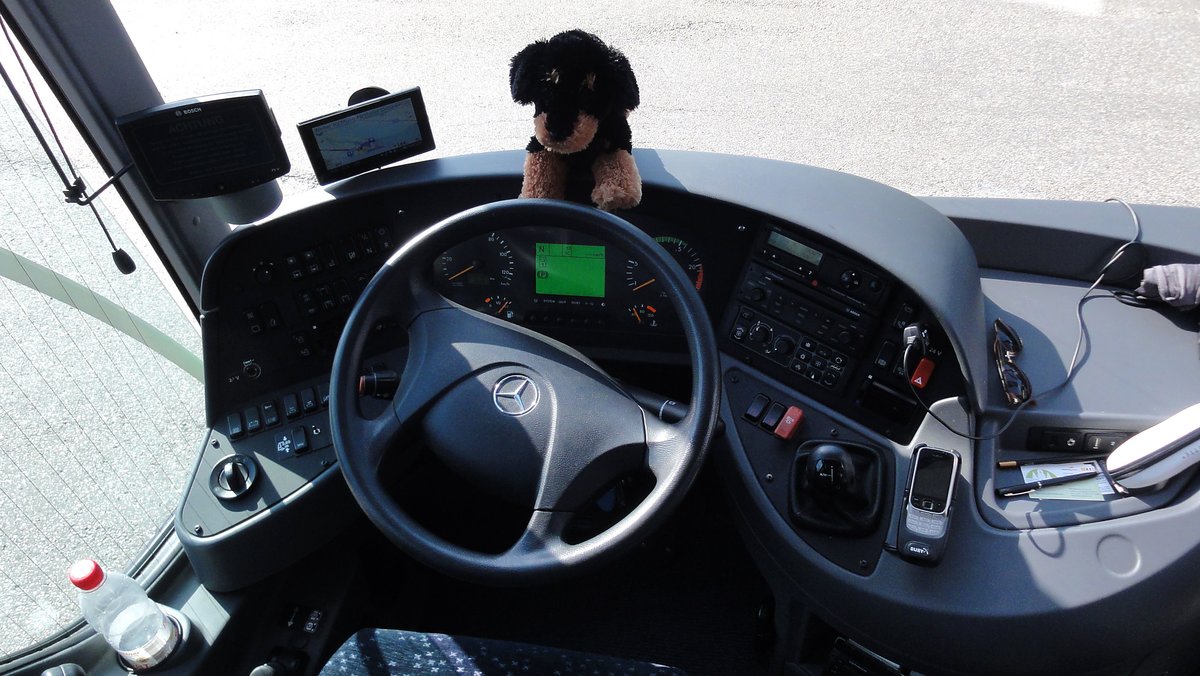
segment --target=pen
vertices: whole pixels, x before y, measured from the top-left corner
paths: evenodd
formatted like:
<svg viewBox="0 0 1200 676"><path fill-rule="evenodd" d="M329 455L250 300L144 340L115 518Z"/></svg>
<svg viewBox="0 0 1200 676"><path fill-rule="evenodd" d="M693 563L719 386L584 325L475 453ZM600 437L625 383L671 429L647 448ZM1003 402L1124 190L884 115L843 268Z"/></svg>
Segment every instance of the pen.
<svg viewBox="0 0 1200 676"><path fill-rule="evenodd" d="M1013 497L1033 492L1038 489L1067 483L1095 476L1099 474L1098 470L1092 469L1066 476L1054 477L1008 487L996 488L997 495L1001 497Z"/></svg>
<svg viewBox="0 0 1200 676"><path fill-rule="evenodd" d="M1091 454L1085 455L1076 454L1072 455L1067 455L1039 458L1037 457L1018 460L1006 460L997 462L997 467L1001 469L1007 469L1016 468L1027 465L1038 464L1056 464L1072 462L1084 462L1106 458L1108 454Z"/></svg>

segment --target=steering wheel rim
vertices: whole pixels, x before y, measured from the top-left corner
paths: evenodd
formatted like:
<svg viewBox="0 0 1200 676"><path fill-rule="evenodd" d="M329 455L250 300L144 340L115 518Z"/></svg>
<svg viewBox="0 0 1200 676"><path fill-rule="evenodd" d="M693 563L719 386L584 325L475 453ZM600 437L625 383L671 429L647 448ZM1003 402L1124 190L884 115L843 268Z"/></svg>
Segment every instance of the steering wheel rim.
<svg viewBox="0 0 1200 676"><path fill-rule="evenodd" d="M463 579L490 584L518 584L555 579L605 562L645 538L682 500L700 470L716 425L719 406L718 355L714 333L696 290L666 250L635 226L609 213L562 201L521 199L498 202L463 211L432 226L404 243L370 281L351 311L334 356L330 389L331 432L339 465L348 487L366 516L398 547L426 565ZM692 369L692 403L684 419L668 424L639 406L591 361L570 347L529 330L458 306L433 290L432 259L459 242L488 232L544 222L599 239L641 259L673 300L687 343ZM377 471L385 455L418 425L437 448L477 480L495 479L499 490L528 500L530 477L539 454L542 461L529 521L517 543L501 554L488 554L467 549L435 535L402 510L390 496ZM623 471L635 461L654 475L655 485L641 503L616 524L582 543L568 544L560 537L581 491L601 480L605 471ZM369 329L384 318L398 319L409 333L410 347L399 391L386 412L375 418L365 418L358 405L357 382ZM539 413L536 400L524 420L501 407L501 380L509 376L525 378L548 399ZM516 440L497 451L502 457L510 445L517 448L511 460L491 457L496 447L461 448L471 424L491 425L489 438ZM629 417L640 416L641 428L601 419L604 411ZM491 383L495 410L482 410L480 389ZM462 407L481 409L467 412L463 425L443 424ZM503 460L504 476L493 476ZM636 460L638 441L644 453ZM467 329L471 340L460 339Z"/></svg>

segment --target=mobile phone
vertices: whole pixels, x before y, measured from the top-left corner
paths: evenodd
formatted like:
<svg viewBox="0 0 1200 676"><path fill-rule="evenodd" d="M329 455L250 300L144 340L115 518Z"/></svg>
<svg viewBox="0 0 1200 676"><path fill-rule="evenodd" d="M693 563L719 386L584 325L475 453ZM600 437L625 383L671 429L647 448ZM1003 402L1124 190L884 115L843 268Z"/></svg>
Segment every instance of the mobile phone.
<svg viewBox="0 0 1200 676"><path fill-rule="evenodd" d="M936 564L941 559L948 537L956 485L962 459L956 451L924 446L916 448L910 467L910 473L905 492L897 539L901 556L912 561L928 565Z"/></svg>

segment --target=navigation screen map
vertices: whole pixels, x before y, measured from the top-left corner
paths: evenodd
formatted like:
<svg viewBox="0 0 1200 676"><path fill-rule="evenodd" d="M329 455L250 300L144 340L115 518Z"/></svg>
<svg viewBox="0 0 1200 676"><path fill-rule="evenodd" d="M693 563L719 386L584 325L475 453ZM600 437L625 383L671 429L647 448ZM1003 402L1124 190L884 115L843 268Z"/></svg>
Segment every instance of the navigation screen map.
<svg viewBox="0 0 1200 676"><path fill-rule="evenodd" d="M537 294L591 297L603 298L605 294L605 246L544 243L538 242L535 251L535 290Z"/></svg>
<svg viewBox="0 0 1200 676"><path fill-rule="evenodd" d="M327 169L335 169L389 151L418 143L423 139L411 98L394 103L315 127L312 132Z"/></svg>

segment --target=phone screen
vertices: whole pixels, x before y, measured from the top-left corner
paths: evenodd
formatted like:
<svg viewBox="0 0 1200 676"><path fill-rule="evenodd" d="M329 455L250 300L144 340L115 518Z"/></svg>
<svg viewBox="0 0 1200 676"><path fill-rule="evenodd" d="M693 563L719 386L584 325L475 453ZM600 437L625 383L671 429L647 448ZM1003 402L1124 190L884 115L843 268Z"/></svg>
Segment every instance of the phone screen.
<svg viewBox="0 0 1200 676"><path fill-rule="evenodd" d="M951 454L935 450L923 449L918 453L910 499L912 507L938 513L945 511L955 465L954 458Z"/></svg>

